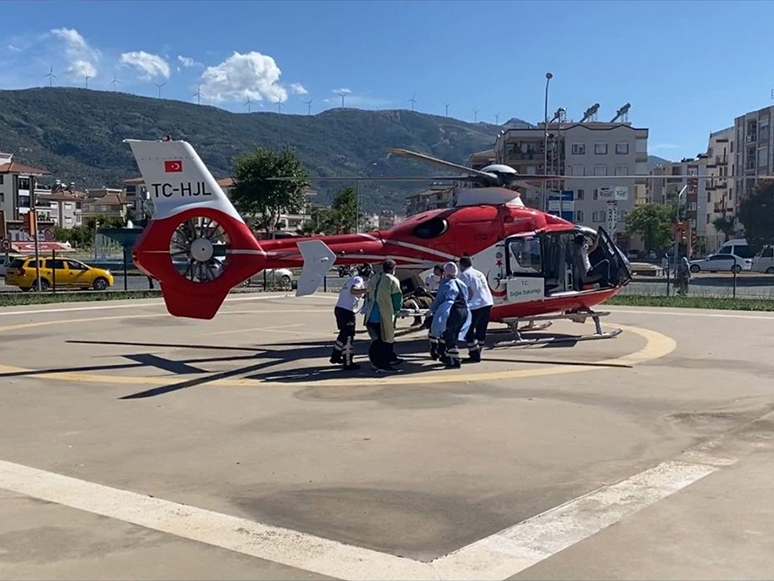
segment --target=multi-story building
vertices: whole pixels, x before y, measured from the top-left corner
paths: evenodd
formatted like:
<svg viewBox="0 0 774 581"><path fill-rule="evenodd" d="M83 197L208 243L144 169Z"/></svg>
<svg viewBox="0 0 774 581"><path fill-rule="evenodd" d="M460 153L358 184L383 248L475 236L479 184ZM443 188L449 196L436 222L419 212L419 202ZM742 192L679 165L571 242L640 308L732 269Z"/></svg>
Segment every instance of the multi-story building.
<svg viewBox="0 0 774 581"><path fill-rule="evenodd" d="M446 184L434 184L422 191L407 197L407 216L409 216L430 210L437 209L448 208L453 206L456 198L457 186Z"/></svg>
<svg viewBox="0 0 774 581"><path fill-rule="evenodd" d="M730 183L728 199L735 214L738 210L739 201L742 197L751 193L762 176L768 176L774 174L774 133L770 129L770 123L774 113L774 105L735 118L734 129L735 152L732 161L731 175L736 176L732 191ZM743 225L736 220L736 234L743 232Z"/></svg>
<svg viewBox="0 0 774 581"><path fill-rule="evenodd" d="M706 183L706 201L700 200L700 223L703 215L705 226L705 251L711 253L717 251L727 239L727 233L717 229L714 223L719 219L723 218L733 221L735 217L736 207L733 200L735 184L733 179L728 179L729 175L733 176L735 172L735 127L729 127L710 134L707 152L707 175L711 176Z"/></svg>
<svg viewBox="0 0 774 581"><path fill-rule="evenodd" d="M547 128L542 123L536 128L509 128L499 135L495 144L496 162L511 166L520 173L556 175L558 179L545 182L548 195L562 191L571 191L573 199L570 203L574 222L594 228L607 223L607 209L610 202L618 207L617 241L625 247L630 243L624 232L624 221L627 213L646 200L646 180L630 176L646 174L648 129L634 127L628 122L607 122L585 121L581 122L550 123ZM548 199L538 191L531 195L528 190L524 200L526 204L549 210ZM547 132L548 151L545 146Z"/></svg>
<svg viewBox="0 0 774 581"><path fill-rule="evenodd" d="M0 210L3 210L6 220L18 220L30 211L31 201L31 193L35 190L37 178L49 174L46 170L36 168L22 164L13 160L13 154L5 153L0 153Z"/></svg>
<svg viewBox="0 0 774 581"><path fill-rule="evenodd" d="M82 215L84 220L95 217L102 216L123 221L127 220L127 203L123 195L123 190L111 188L102 188L86 191L86 197L83 203L83 210Z"/></svg>
<svg viewBox="0 0 774 581"><path fill-rule="evenodd" d="M85 193L76 191L71 188L63 188L58 184L50 188L39 187L35 189L35 203L38 216L49 220L59 227L67 229L82 226L82 204L86 197Z"/></svg>

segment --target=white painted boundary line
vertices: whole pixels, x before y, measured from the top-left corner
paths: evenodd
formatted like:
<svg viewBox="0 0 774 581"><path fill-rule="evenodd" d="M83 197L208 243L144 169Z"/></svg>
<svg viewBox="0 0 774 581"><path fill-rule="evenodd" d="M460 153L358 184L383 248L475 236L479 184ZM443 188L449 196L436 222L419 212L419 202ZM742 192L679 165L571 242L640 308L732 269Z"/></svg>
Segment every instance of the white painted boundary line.
<svg viewBox="0 0 774 581"><path fill-rule="evenodd" d="M661 307L641 307L642 310L636 309L620 309L613 306L609 306L603 304L602 306L605 310L609 310L613 314L633 314L644 315L697 317L704 318L718 318L741 319L764 320L774 321L774 314L768 315L754 315L742 314L753 311L735 311L731 313L719 313L713 310L695 309L696 312L691 312L668 310Z"/></svg>
<svg viewBox="0 0 774 581"><path fill-rule="evenodd" d="M118 489L12 463L0 461L0 488L174 535L304 570L344 579L413 579L422 580L439 578L431 565L337 542L283 528L266 525L245 519Z"/></svg>
<svg viewBox="0 0 774 581"><path fill-rule="evenodd" d="M606 486L465 547L432 563L445 579L503 580L518 573L589 537L629 516L690 485L717 470L715 466L682 462L667 461L614 485Z"/></svg>
<svg viewBox="0 0 774 581"><path fill-rule="evenodd" d="M392 579L399 580L450 579L503 580L536 564L690 485L719 469L735 462L735 458L721 458L704 452L699 456L705 463L667 461L613 485L605 486L433 561L426 563L349 545L311 535L110 487L0 460L0 488L17 493L104 516L288 566L342 579Z"/></svg>

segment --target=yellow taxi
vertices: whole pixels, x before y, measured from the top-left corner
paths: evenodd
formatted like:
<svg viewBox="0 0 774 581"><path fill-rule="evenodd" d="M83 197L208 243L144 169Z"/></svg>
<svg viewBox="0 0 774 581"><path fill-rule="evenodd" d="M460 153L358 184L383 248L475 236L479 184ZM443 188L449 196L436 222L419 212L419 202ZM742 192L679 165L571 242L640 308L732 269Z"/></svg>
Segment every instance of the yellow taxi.
<svg viewBox="0 0 774 581"><path fill-rule="evenodd" d="M91 267L79 261L72 259L62 259L40 258L40 288L44 291L49 289L55 284L57 288L92 288L96 290L104 290L114 284L114 279L111 273L107 270ZM36 288L37 268L37 263L34 257L20 257L11 261L7 267L6 284L10 286L17 286L26 291Z"/></svg>

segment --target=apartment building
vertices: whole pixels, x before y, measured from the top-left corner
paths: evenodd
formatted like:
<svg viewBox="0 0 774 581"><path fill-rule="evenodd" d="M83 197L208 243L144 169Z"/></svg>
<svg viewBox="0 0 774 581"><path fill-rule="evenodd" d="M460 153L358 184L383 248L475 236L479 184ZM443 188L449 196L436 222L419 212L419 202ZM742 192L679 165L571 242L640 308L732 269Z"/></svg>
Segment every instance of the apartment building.
<svg viewBox="0 0 774 581"><path fill-rule="evenodd" d="M422 191L407 197L408 204L406 214L409 216L430 210L453 207L456 198L457 186L446 184L434 184Z"/></svg>
<svg viewBox="0 0 774 581"><path fill-rule="evenodd" d="M735 127L729 127L710 134L707 152L707 175L711 177L706 183L706 203L699 203L700 214L699 221L704 218L706 231L704 235L706 251L710 253L717 251L727 239L727 234L717 229L713 223L720 218L734 219L736 214L737 206L734 202L735 181L727 177L736 174L735 151Z"/></svg>
<svg viewBox="0 0 774 581"><path fill-rule="evenodd" d="M13 154L7 153L0 153L0 210L3 210L7 220L19 220L30 211L31 201L31 193L35 190L37 178L50 174L48 171L19 163L13 160Z"/></svg>
<svg viewBox="0 0 774 581"><path fill-rule="evenodd" d="M541 123L537 128L507 129L499 135L494 148L497 162L511 166L520 173L556 175L557 179L548 181L546 185L549 195L560 191L571 192L572 201L566 202L571 205L573 222L594 228L606 225L608 204L614 203L619 211L616 227L617 240L626 248L630 243L625 234L624 221L627 213L646 200L646 180L629 176L646 174L648 129L634 127L628 122L609 122L585 121L577 122L550 123L547 128L548 146L546 151L546 127ZM548 210L548 199L539 192L527 192L524 198L525 204Z"/></svg>
<svg viewBox="0 0 774 581"><path fill-rule="evenodd" d="M86 197L83 202L83 208L82 215L84 221L91 218L102 216L123 221L127 220L127 203L122 189L110 188L103 187L98 189L86 190Z"/></svg>
<svg viewBox="0 0 774 581"><path fill-rule="evenodd" d="M83 225L82 216L83 202L86 197L85 193L76 191L72 188L63 188L58 184L50 188L41 187L35 188L35 198L36 210L39 217L50 221L60 228L71 229Z"/></svg>

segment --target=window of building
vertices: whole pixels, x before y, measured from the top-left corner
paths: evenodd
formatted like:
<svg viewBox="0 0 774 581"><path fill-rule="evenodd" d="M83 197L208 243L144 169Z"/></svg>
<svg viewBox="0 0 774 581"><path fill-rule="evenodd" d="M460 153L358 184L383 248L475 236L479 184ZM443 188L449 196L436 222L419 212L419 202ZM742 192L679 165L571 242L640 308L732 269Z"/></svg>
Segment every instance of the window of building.
<svg viewBox="0 0 774 581"><path fill-rule="evenodd" d="M4 193L0 193L0 203L4 203L5 201L5 197Z"/></svg>
<svg viewBox="0 0 774 581"><path fill-rule="evenodd" d="M706 216L706 223L709 224L710 222L710 216L708 213Z"/></svg>
<svg viewBox="0 0 774 581"><path fill-rule="evenodd" d="M101 204L100 209L102 212L106 212L109 211L109 206L105 205L102 205Z"/></svg>
<svg viewBox="0 0 774 581"><path fill-rule="evenodd" d="M629 144L627 143L617 143L615 147L615 153L619 155L625 155L629 153Z"/></svg>
<svg viewBox="0 0 774 581"><path fill-rule="evenodd" d="M18 203L19 207L25 208L29 208L30 206L30 200L29 196L19 196L18 199Z"/></svg>
<svg viewBox="0 0 774 581"><path fill-rule="evenodd" d="M585 192L584 189L578 189L576 192L576 199L579 200L583 200L585 196Z"/></svg>
<svg viewBox="0 0 774 581"><path fill-rule="evenodd" d="M604 211L594 211L592 215L592 221L595 223L601 223L605 221L606 217L606 212Z"/></svg>
<svg viewBox="0 0 774 581"><path fill-rule="evenodd" d="M572 154L575 155L585 155L585 144L583 143L573 143L572 146Z"/></svg>
<svg viewBox="0 0 774 581"><path fill-rule="evenodd" d="M68 223L72 223L73 219L71 216L65 216L65 222Z"/></svg>
<svg viewBox="0 0 774 581"><path fill-rule="evenodd" d="M575 221L578 222L582 222L584 219L583 211L581 210L579 210L575 212Z"/></svg>
<svg viewBox="0 0 774 581"><path fill-rule="evenodd" d="M18 179L17 186L19 190L29 190L30 188L30 179L26 177L19 177Z"/></svg>
<svg viewBox="0 0 774 581"><path fill-rule="evenodd" d="M64 209L67 210L72 210L73 208L73 203L71 202L65 202L64 205Z"/></svg>
<svg viewBox="0 0 774 581"><path fill-rule="evenodd" d="M607 174L607 166L602 164L598 164L600 165L595 165L594 170L594 175L597 176L606 176Z"/></svg>
<svg viewBox="0 0 774 581"><path fill-rule="evenodd" d="M615 175L618 176L624 176L628 175L629 171L629 170L627 165L617 165L615 169Z"/></svg>
<svg viewBox="0 0 774 581"><path fill-rule="evenodd" d="M597 200L598 198L598 188L596 188L593 190L593 194L592 198L593 200Z"/></svg>
<svg viewBox="0 0 774 581"><path fill-rule="evenodd" d="M127 195L135 195L137 190L137 186L133 185L127 185L125 189Z"/></svg>
<svg viewBox="0 0 774 581"><path fill-rule="evenodd" d="M585 174L585 166L581 165L575 165L571 166L571 175L576 176L584 176Z"/></svg>
<svg viewBox="0 0 774 581"><path fill-rule="evenodd" d="M0 174L0 185L3 185L4 181L4 175L2 174Z"/></svg>
<svg viewBox="0 0 774 581"><path fill-rule="evenodd" d="M595 154L600 155L606 155L608 152L608 147L606 143L596 143L594 148L595 152Z"/></svg>

